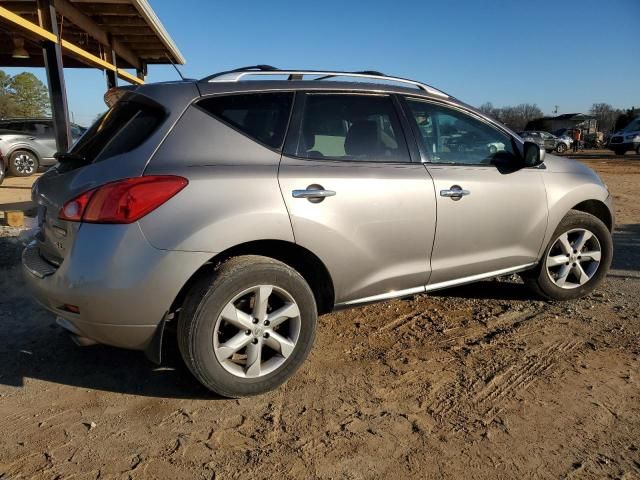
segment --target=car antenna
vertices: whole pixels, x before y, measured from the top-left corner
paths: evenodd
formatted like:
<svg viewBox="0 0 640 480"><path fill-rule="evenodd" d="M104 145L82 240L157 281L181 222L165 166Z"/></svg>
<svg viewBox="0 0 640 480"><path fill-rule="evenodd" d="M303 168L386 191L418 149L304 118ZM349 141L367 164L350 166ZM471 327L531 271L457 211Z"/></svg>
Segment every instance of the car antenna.
<svg viewBox="0 0 640 480"><path fill-rule="evenodd" d="M167 59L169 61L180 77L182 81L186 81L189 80L184 77L181 72L177 66L169 56L170 55L165 54L165 56Z"/></svg>

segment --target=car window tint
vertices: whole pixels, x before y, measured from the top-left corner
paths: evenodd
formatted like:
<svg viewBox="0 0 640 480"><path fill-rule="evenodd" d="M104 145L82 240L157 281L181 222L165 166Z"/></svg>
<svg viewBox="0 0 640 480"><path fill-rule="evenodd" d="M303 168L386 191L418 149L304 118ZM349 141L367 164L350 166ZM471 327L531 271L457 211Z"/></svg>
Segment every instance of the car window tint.
<svg viewBox="0 0 640 480"><path fill-rule="evenodd" d="M486 165L491 164L495 157L514 156L513 146L509 136L484 122L460 111L431 103L412 99L407 99L410 108L417 125L425 149L428 153L430 162L471 165Z"/></svg>
<svg viewBox="0 0 640 480"><path fill-rule="evenodd" d="M323 158L356 161L395 162L409 162L410 158L406 144L392 99L388 96L332 94L307 94L300 129L300 136L297 148L297 156L308 158Z"/></svg>
<svg viewBox="0 0 640 480"><path fill-rule="evenodd" d="M280 148L283 142L293 99L293 92L274 92L273 93L243 94L212 97L197 102L199 106L212 115L224 121L254 139L272 148Z"/></svg>
<svg viewBox="0 0 640 480"><path fill-rule="evenodd" d="M140 103L135 101L120 101L99 118L79 141L72 146L71 152L85 158L87 162L100 161L130 151L142 144L155 130L162 122L166 115L162 108Z"/></svg>

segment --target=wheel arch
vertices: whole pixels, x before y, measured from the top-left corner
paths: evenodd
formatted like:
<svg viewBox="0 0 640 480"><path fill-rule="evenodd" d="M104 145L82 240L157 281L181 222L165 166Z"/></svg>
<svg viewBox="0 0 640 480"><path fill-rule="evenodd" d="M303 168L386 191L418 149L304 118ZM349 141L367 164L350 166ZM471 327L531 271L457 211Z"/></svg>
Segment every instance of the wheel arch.
<svg viewBox="0 0 640 480"><path fill-rule="evenodd" d="M613 230L613 217L611 212L605 203L599 200L591 199L579 203L571 208L572 210L576 210L593 215L602 221L607 227L610 232Z"/></svg>
<svg viewBox="0 0 640 480"><path fill-rule="evenodd" d="M39 164L41 161L41 157L33 147L26 145L18 144L11 148L5 156L5 166L9 166L10 159L13 154L18 151L27 151L35 156Z"/></svg>
<svg viewBox="0 0 640 480"><path fill-rule="evenodd" d="M324 314L332 311L335 303L335 292L332 278L323 262L313 253L307 249L297 244L282 240L256 240L236 245L216 255L198 269L185 283L171 305L171 311L175 311L180 308L191 286L204 275L211 275L219 265L230 258L243 255L259 255L275 259L284 263L299 272L309 285L314 295L319 314Z"/></svg>

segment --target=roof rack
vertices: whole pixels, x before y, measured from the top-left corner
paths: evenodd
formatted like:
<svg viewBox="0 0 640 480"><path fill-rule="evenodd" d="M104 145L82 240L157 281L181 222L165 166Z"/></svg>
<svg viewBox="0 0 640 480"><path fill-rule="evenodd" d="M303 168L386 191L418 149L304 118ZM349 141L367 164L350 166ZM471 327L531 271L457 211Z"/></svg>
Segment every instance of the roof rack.
<svg viewBox="0 0 640 480"><path fill-rule="evenodd" d="M288 80L304 80L304 76L312 76L317 77L310 80L323 80L338 77L364 78L374 80L398 82L396 83L408 84L434 95L442 97L449 98L449 95L435 88L423 83L412 80L399 77L388 76L376 71L359 71L353 72L333 71L311 70L281 70L268 65L255 65L217 73L208 76L198 81L206 83L209 82L236 82L247 76L265 76L288 75Z"/></svg>

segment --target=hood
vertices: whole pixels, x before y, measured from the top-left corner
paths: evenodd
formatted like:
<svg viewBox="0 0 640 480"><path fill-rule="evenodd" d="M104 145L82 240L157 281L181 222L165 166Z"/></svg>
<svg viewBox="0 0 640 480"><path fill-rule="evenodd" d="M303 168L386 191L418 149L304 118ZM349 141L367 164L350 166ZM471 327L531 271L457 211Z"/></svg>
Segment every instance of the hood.
<svg viewBox="0 0 640 480"><path fill-rule="evenodd" d="M545 156L544 164L548 172L555 173L569 173L583 175L593 179L597 179L597 182L603 185L605 184L596 173L590 168L584 164L574 159L552 155L548 153Z"/></svg>

